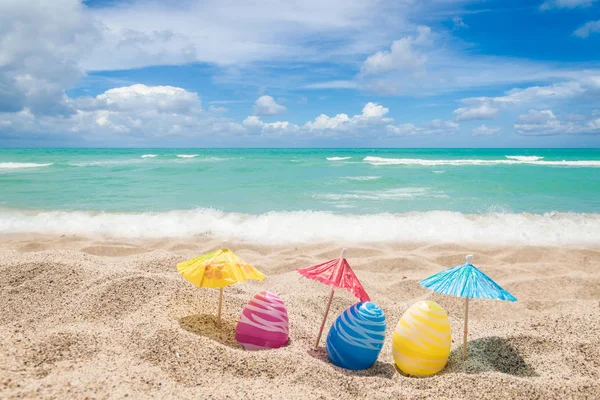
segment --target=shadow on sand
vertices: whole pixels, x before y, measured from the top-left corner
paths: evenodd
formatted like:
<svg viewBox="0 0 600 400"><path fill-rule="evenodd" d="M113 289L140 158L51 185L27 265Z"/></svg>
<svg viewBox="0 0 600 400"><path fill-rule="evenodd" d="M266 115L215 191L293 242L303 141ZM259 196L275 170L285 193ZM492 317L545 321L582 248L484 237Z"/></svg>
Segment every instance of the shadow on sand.
<svg viewBox="0 0 600 400"><path fill-rule="evenodd" d="M441 373L461 373L476 374L490 371L494 371L515 376L524 377L534 377L539 376L532 367L528 365L508 339L493 336L495 337L486 337L467 342L467 360L463 361L462 357L463 347L462 345L451 352L448 365Z"/></svg>
<svg viewBox="0 0 600 400"><path fill-rule="evenodd" d="M378 361L370 368L361 370L350 370L333 365L330 361L324 347L320 346L318 350L311 349L307 351L308 355L320 361L328 364L338 369L339 371L348 376L356 376L373 377L377 376L388 379L392 379L396 372L395 365Z"/></svg>
<svg viewBox="0 0 600 400"><path fill-rule="evenodd" d="M236 323L223 318L219 324L216 316L212 315L203 314L201 315L190 315L179 319L179 326L183 329L194 334L209 338L231 348L238 349L242 349L242 348L235 339L235 333Z"/></svg>

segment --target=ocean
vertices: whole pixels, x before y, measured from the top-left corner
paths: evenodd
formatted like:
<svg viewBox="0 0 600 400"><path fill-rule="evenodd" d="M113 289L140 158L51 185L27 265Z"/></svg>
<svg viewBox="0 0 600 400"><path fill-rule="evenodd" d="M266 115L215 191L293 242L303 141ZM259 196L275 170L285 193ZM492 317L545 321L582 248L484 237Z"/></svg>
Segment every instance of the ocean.
<svg viewBox="0 0 600 400"><path fill-rule="evenodd" d="M600 244L600 149L0 149L0 232L99 235L129 237L215 236L227 239L273 244L324 241L372 242L379 241L474 242L533 244Z"/></svg>

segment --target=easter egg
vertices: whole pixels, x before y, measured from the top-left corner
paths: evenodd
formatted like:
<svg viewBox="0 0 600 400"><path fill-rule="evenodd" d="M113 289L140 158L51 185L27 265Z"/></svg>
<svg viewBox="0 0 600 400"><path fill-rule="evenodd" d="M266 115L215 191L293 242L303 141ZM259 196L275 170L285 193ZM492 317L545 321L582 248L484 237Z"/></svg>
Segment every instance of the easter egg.
<svg viewBox="0 0 600 400"><path fill-rule="evenodd" d="M375 304L371 302L360 302L348 308L336 318L329 331L326 343L326 349L329 359L334 365L351 370L357 370L369 368L375 363L383 346L386 326L385 317L381 309Z"/></svg>
<svg viewBox="0 0 600 400"><path fill-rule="evenodd" d="M289 336L289 326L287 309L282 299L272 292L264 291L254 296L244 308L242 312L236 328L236 340L247 350L257 350L277 348L284 346L288 343Z"/></svg>
<svg viewBox="0 0 600 400"><path fill-rule="evenodd" d="M392 348L394 361L400 370L408 375L421 376L433 375L443 369L448 360L451 346L451 333L448 317L444 309L434 301L419 301L411 306L401 317L393 334Z"/></svg>

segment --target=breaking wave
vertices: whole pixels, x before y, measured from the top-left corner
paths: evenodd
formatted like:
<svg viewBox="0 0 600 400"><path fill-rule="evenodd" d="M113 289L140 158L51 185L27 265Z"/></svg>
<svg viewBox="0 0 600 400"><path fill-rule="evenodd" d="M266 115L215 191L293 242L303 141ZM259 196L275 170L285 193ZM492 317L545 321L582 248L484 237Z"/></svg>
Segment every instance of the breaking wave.
<svg viewBox="0 0 600 400"><path fill-rule="evenodd" d="M368 156L363 159L364 162L377 166L386 165L409 165L432 166L439 166L446 165L457 166L474 165L478 166L487 165L519 165L523 164L530 165L558 166L587 167L600 167L600 160L571 160L553 161L513 159L499 160L473 159L424 159L402 158L388 158Z"/></svg>
<svg viewBox="0 0 600 400"><path fill-rule="evenodd" d="M128 159L124 160L111 160L95 161L73 162L67 164L75 167L110 167L130 165L138 164L144 161L138 159Z"/></svg>
<svg viewBox="0 0 600 400"><path fill-rule="evenodd" d="M341 161L351 159L351 157L327 157L326 159L329 161Z"/></svg>
<svg viewBox="0 0 600 400"><path fill-rule="evenodd" d="M522 214L491 213L479 214L466 214L444 211L357 215L307 211L287 212L273 212L257 215L227 213L211 209L204 209L150 213L117 213L66 211L28 211L9 209L0 210L0 232L8 233L74 234L78 235L141 238L207 236L224 239L269 244L283 244L330 241L361 242L434 242L547 245L568 244L597 244L600 230L600 215L568 213Z"/></svg>
<svg viewBox="0 0 600 400"><path fill-rule="evenodd" d="M31 163L9 162L0 162L0 169L13 169L32 168L36 168L45 167L53 165L53 163Z"/></svg>

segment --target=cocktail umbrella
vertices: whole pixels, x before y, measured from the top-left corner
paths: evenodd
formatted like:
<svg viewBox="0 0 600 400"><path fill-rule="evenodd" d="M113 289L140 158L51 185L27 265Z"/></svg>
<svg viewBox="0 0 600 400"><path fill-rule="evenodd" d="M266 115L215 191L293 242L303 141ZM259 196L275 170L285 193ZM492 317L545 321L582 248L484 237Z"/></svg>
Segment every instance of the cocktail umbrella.
<svg viewBox="0 0 600 400"><path fill-rule="evenodd" d="M517 300L514 296L502 288L490 278L472 264L472 255L467 255L465 264L450 268L434 275L421 281L420 285L436 292L465 298L465 313L463 347L463 360L466 360L467 350L468 318L468 306L469 298L483 298L512 301L513 302Z"/></svg>
<svg viewBox="0 0 600 400"><path fill-rule="evenodd" d="M370 298L351 268L348 262L344 257L346 249L343 249L339 258L333 259L321 264L316 265L304 268L298 268L297 271L302 275L310 279L318 281L332 287L328 302L315 345L315 351L318 347L319 343L334 294L335 289L339 288L347 290L353 294L362 301L369 301Z"/></svg>
<svg viewBox="0 0 600 400"><path fill-rule="evenodd" d="M188 281L196 286L203 288L219 288L218 320L220 325L223 292L223 288L249 279L262 281L266 276L262 273L244 261L228 249L220 249L178 264L177 267L178 272Z"/></svg>

